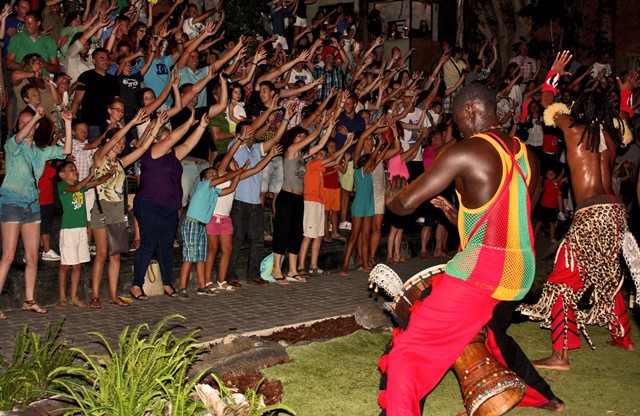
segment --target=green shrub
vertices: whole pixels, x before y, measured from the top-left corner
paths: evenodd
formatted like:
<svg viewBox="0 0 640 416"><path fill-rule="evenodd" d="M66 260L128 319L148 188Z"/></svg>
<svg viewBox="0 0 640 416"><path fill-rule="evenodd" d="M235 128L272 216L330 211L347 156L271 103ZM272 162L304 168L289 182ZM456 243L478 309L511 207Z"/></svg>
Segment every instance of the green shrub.
<svg viewBox="0 0 640 416"><path fill-rule="evenodd" d="M21 407L47 396L54 380L57 376L54 371L59 367L71 366L75 356L75 352L69 348L66 342L58 340L60 334L63 321L59 321L55 326L48 325L46 334L44 338L39 335L29 331L27 326L15 336L14 351L11 362L0 356L0 367L3 371L0 375L0 410L10 410L15 407Z"/></svg>
<svg viewBox="0 0 640 416"><path fill-rule="evenodd" d="M149 325L141 324L131 330L127 326L120 335L118 348L114 349L102 334L95 332L90 334L97 336L107 351L106 355L93 356L81 349L73 349L86 363L81 368L68 366L57 370L56 375L64 375L68 378L55 380L59 393L72 401L75 405L66 409L67 414L138 416L162 414L166 407L170 406L172 415L188 415L201 414L204 408L200 401L192 401L189 397L194 385L202 376L205 370L187 384L187 371L201 352L195 338L197 331L193 331L183 338L178 338L164 328L168 321L178 318L186 319L179 315L170 315L158 323L146 337L143 333L149 330Z"/></svg>

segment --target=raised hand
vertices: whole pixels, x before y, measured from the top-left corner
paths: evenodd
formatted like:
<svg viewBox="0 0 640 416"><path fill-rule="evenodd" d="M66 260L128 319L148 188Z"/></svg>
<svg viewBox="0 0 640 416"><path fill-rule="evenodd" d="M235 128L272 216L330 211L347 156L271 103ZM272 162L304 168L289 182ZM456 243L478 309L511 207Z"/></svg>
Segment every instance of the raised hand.
<svg viewBox="0 0 640 416"><path fill-rule="evenodd" d="M165 124L169 119L169 115L167 111L162 111L162 112L158 114L157 123L158 126L161 126Z"/></svg>
<svg viewBox="0 0 640 416"><path fill-rule="evenodd" d="M135 124L140 124L145 121L148 116L148 115L145 109L143 108L142 107L134 117L132 121L134 121Z"/></svg>
<svg viewBox="0 0 640 416"><path fill-rule="evenodd" d="M292 102L286 107L285 112L285 118L290 119L296 114L296 104Z"/></svg>
<svg viewBox="0 0 640 416"><path fill-rule="evenodd" d="M282 152L282 146L278 144L274 145L269 152L269 156L274 157L281 154Z"/></svg>
<svg viewBox="0 0 640 416"><path fill-rule="evenodd" d="M254 136L255 132L255 131L254 127L250 126L246 126L248 127L245 127L240 137L239 138L240 141L244 141Z"/></svg>
<svg viewBox="0 0 640 416"><path fill-rule="evenodd" d="M559 73L560 76L569 75L572 74L564 69L569 63L573 57L571 53L567 50L558 53L554 62L551 68L551 71L555 71Z"/></svg>
<svg viewBox="0 0 640 416"><path fill-rule="evenodd" d="M617 82L620 90L622 91L626 91L633 90L633 89L638 82L640 78L640 76L638 72L632 72L627 75L624 80L622 80L618 77L616 77Z"/></svg>
<svg viewBox="0 0 640 416"><path fill-rule="evenodd" d="M309 49L306 49L300 53L297 59L298 62L301 62L308 61L310 56L311 56L311 53Z"/></svg>

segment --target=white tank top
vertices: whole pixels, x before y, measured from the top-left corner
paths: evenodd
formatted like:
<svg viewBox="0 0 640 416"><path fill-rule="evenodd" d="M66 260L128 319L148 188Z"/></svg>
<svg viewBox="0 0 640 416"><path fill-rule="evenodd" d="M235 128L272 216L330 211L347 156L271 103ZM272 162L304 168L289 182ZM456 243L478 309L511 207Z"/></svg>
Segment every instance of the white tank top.
<svg viewBox="0 0 640 416"><path fill-rule="evenodd" d="M228 217L230 214L234 200L235 192L233 192L224 196L220 196L217 201L213 214L214 216L219 217ZM227 181L220 184L216 187L220 189L224 189L230 186L231 181Z"/></svg>

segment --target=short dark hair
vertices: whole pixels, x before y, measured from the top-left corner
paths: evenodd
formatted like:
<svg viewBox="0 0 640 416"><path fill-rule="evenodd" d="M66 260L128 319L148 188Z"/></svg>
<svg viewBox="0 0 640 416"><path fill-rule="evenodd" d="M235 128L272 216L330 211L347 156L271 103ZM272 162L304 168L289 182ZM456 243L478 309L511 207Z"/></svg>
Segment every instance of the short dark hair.
<svg viewBox="0 0 640 416"><path fill-rule="evenodd" d="M28 83L22 87L20 91L20 95L24 102L26 103L26 102L28 95L28 91L31 89L38 89L36 84L34 83Z"/></svg>
<svg viewBox="0 0 640 416"><path fill-rule="evenodd" d="M200 179L201 181L204 180L205 176L206 175L208 171L213 170L215 169L212 167L208 167L206 168L200 172Z"/></svg>
<svg viewBox="0 0 640 416"><path fill-rule="evenodd" d="M25 18L29 16L31 16L37 21L42 22L42 16L40 12L33 10L31 10L25 14Z"/></svg>
<svg viewBox="0 0 640 416"><path fill-rule="evenodd" d="M62 161L56 168L56 174L59 178L60 176L60 174L69 167L69 166L74 164L74 162L68 161Z"/></svg>
<svg viewBox="0 0 640 416"><path fill-rule="evenodd" d="M492 112L495 114L496 110L496 96L494 92L482 84L474 83L464 87L456 96L453 102L453 112L462 111L464 108L465 104L472 102L479 104L483 111L488 114Z"/></svg>
<svg viewBox="0 0 640 416"><path fill-rule="evenodd" d="M277 92L278 92L278 90L274 83L270 81L263 81L259 83L259 87L266 86L272 91Z"/></svg>
<svg viewBox="0 0 640 416"><path fill-rule="evenodd" d="M109 51L105 48L100 47L95 49L94 50L92 54L92 59L96 57L94 56L98 53L104 53L108 56L109 55Z"/></svg>

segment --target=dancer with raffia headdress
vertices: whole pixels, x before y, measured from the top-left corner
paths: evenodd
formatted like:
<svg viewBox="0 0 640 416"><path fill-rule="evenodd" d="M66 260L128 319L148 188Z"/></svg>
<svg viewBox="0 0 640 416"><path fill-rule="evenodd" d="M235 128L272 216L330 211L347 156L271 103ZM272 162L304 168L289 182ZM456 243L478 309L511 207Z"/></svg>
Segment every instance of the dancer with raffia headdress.
<svg viewBox="0 0 640 416"><path fill-rule="evenodd" d="M621 112L616 111L604 96L596 92L584 92L576 101L570 110L562 104L552 104L557 91L558 78L569 73L564 70L573 57L568 51L559 53L548 75L542 94L542 104L545 109L545 124L555 125L563 131L567 149L567 158L577 209L572 224L560 245L553 271L544 286L542 297L536 305L522 305L518 310L536 320L543 320L543 327L551 328L553 352L550 356L533 362L537 367L559 370L570 370L568 350L580 348L580 332L584 335L590 346L595 348L586 331L586 324L608 326L613 340L607 343L628 350L636 350L629 336L631 325L620 290L623 283L621 256L624 235L628 232L625 208L612 194L611 174L618 147L628 141L629 131L622 119L629 117L626 98L639 78L634 73L621 83ZM577 302L589 292L590 309L586 311L576 309Z"/></svg>

